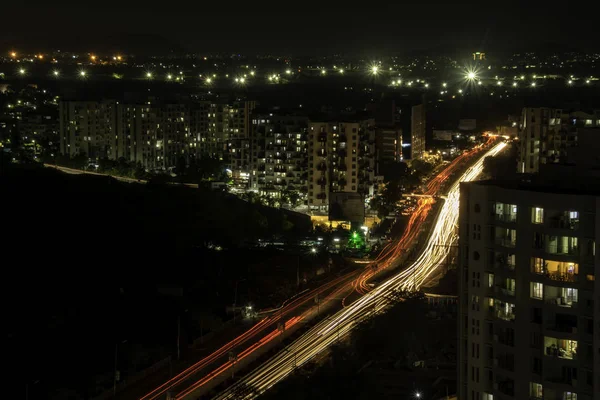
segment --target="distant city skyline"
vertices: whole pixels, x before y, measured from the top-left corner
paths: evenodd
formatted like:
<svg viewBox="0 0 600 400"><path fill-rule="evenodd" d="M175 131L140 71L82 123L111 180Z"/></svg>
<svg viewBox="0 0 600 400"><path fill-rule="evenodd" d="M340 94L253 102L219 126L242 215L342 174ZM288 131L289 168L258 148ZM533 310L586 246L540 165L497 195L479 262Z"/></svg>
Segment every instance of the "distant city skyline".
<svg viewBox="0 0 600 400"><path fill-rule="evenodd" d="M310 54L321 55L344 52L368 56L391 52L435 51L451 54L471 50L485 50L491 55L495 52L520 51L550 44L579 51L591 51L598 48L592 19L594 14L575 7L559 11L533 3L519 4L503 3L501 8L491 10L478 3L436 4L425 1L406 4L361 4L359 8L350 3L263 3L259 6L236 2L212 4L199 3L178 5L128 4L108 1L100 4L75 4L67 6L34 1L25 5L14 3L6 6L6 14L15 17L5 18L0 29L0 46L6 51L13 47L30 50L119 51L132 53L203 52L277 53L299 55ZM560 28L571 22L567 29Z"/></svg>

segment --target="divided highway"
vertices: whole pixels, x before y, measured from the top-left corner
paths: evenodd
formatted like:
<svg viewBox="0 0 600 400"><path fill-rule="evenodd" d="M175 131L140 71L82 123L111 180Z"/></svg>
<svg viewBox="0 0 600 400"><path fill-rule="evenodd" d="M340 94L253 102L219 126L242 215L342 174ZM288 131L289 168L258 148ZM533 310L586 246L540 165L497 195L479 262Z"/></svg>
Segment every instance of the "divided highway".
<svg viewBox="0 0 600 400"><path fill-rule="evenodd" d="M254 398L256 394L264 392L291 373L293 369L309 361L341 337L351 331L355 325L367 316L384 311L386 307L390 305L397 290L416 290L444 262L451 248L457 241L457 226L459 203L459 182L475 180L482 171L484 157L496 155L505 148L506 143L498 143L476 160L450 188L447 197L438 214L427 240L427 244L418 258L406 268L331 317L319 323L284 349L216 397L220 400L236 398ZM179 395L178 399L195 398L193 390ZM385 261L392 266L402 261L397 257L391 257ZM243 392L247 395L240 395L240 388L253 388ZM393 248L388 251L394 252Z"/></svg>

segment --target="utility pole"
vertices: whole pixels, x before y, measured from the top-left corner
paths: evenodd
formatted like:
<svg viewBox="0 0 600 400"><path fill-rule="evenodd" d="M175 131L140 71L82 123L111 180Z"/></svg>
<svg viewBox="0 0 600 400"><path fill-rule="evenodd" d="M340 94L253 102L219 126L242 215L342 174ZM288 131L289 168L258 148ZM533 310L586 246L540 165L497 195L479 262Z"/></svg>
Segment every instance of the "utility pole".
<svg viewBox="0 0 600 400"><path fill-rule="evenodd" d="M180 325L181 319L180 315L178 315L177 326L177 359L180 360L180 330L181 332Z"/></svg>

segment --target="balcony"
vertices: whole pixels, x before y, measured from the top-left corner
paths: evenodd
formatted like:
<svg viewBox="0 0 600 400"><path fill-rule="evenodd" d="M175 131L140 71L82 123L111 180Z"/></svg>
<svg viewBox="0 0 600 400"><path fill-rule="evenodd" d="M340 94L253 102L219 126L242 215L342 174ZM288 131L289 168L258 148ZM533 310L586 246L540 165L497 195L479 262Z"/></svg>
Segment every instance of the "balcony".
<svg viewBox="0 0 600 400"><path fill-rule="evenodd" d="M574 273L557 271L549 271L544 274L547 278L548 278L554 281L565 282L577 282L578 275Z"/></svg>
<svg viewBox="0 0 600 400"><path fill-rule="evenodd" d="M323 162L318 165L318 170L322 171L326 171L327 169L327 164Z"/></svg>
<svg viewBox="0 0 600 400"><path fill-rule="evenodd" d="M495 268L498 269L506 271L511 272L515 270L515 264L513 264L509 262L503 261L497 261L495 264Z"/></svg>
<svg viewBox="0 0 600 400"><path fill-rule="evenodd" d="M498 308L494 308L494 317L502 320L512 322L514 321L516 317L514 312L510 310L506 310Z"/></svg>
<svg viewBox="0 0 600 400"><path fill-rule="evenodd" d="M317 180L317 184L322 185L320 186L324 186L328 183L327 182L326 178L323 177Z"/></svg>
<svg viewBox="0 0 600 400"><path fill-rule="evenodd" d="M493 220L496 221L502 222L513 223L517 221L517 217L516 213L514 214L510 214L504 213L502 214L493 214Z"/></svg>
<svg viewBox="0 0 600 400"><path fill-rule="evenodd" d="M567 297L560 296L558 297L545 298L546 305L547 304L556 305L560 307L571 308L572 308L576 307L578 303Z"/></svg>
<svg viewBox="0 0 600 400"><path fill-rule="evenodd" d="M511 248L516 246L516 239L512 239L508 237L496 237L495 239L495 243L498 245L505 247L511 247Z"/></svg>
<svg viewBox="0 0 600 400"><path fill-rule="evenodd" d="M496 293L500 293L506 296L515 296L515 291L499 285L495 285L494 288L494 292Z"/></svg>

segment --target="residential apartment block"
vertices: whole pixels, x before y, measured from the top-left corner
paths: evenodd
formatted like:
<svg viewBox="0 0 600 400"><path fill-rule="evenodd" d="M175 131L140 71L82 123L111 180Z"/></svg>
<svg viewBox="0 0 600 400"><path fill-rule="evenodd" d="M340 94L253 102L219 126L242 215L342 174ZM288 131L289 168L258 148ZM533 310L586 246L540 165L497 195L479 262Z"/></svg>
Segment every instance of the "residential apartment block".
<svg viewBox="0 0 600 400"><path fill-rule="evenodd" d="M560 109L544 108L524 108L521 115L519 138L519 152L517 169L518 173L534 173L539 171L540 165L561 162L569 149L577 146L578 132L583 128L600 127L600 109L588 114L582 111L568 112Z"/></svg>
<svg viewBox="0 0 600 400"><path fill-rule="evenodd" d="M288 115L275 115L271 113L259 114L252 114L252 129L250 137L251 170L249 188L265 195L279 196L282 190L294 190L306 195L307 191L308 166L307 161L307 136L308 118L304 116Z"/></svg>
<svg viewBox="0 0 600 400"><path fill-rule="evenodd" d="M460 300L459 335L458 398L465 400L543 399L548 400L591 400L600 398L600 290L597 278L600 274L600 258L595 246L600 236L600 184L597 175L586 176L581 170L571 167L556 166L550 175L528 176L510 181L483 181L461 184L459 227L460 236L459 295ZM536 119L545 118L543 112L536 113ZM548 110L547 119L556 117Z"/></svg>
<svg viewBox="0 0 600 400"><path fill-rule="evenodd" d="M419 159L423 157L426 147L426 113L425 104L421 104L412 107L411 112L410 153L410 157L406 159Z"/></svg>
<svg viewBox="0 0 600 400"><path fill-rule="evenodd" d="M357 192L366 196L373 195L373 186L375 179L375 133L374 120L365 120L356 122L310 122L308 130L308 205L310 209L326 210L329 204L329 193L334 192Z"/></svg>
<svg viewBox="0 0 600 400"><path fill-rule="evenodd" d="M199 102L166 103L153 100L135 103L125 103L112 100L104 101L64 101L60 103L59 119L60 127L60 152L72 156L85 153L92 159L108 158L113 159L125 158L127 161L139 163L146 169L166 169L173 168L181 157L188 163L191 158L204 156L215 157L222 160L240 176L242 170L248 170L250 162L249 149L250 114L256 103L247 101L238 101L231 103Z"/></svg>

